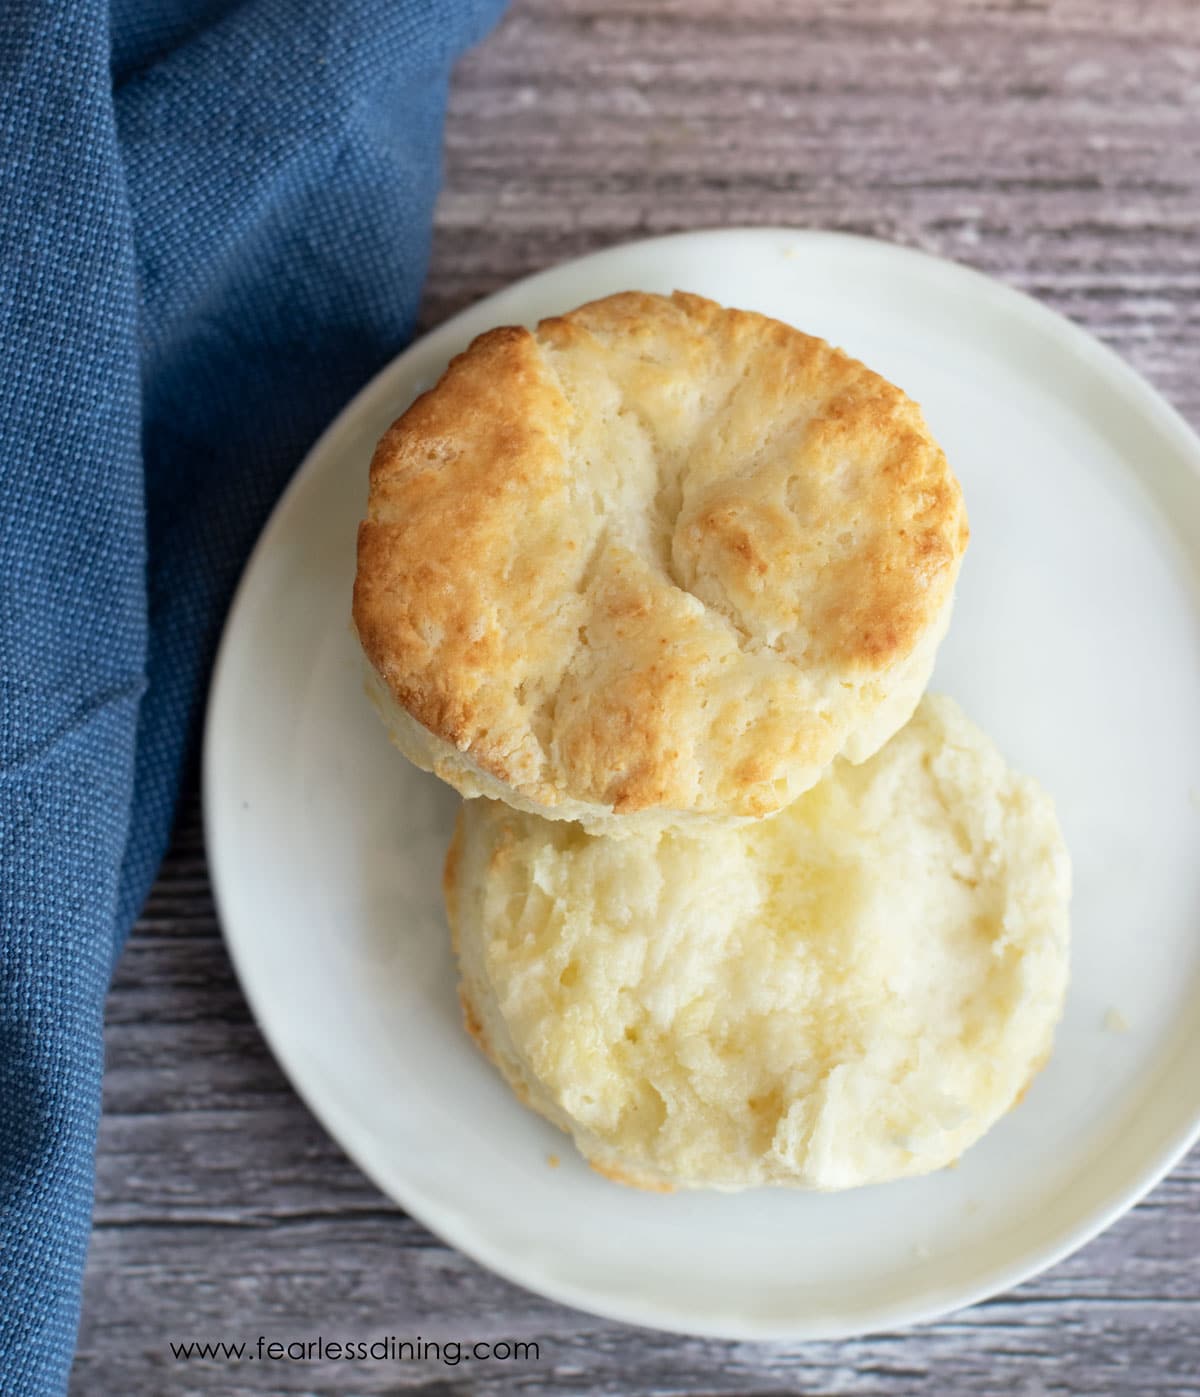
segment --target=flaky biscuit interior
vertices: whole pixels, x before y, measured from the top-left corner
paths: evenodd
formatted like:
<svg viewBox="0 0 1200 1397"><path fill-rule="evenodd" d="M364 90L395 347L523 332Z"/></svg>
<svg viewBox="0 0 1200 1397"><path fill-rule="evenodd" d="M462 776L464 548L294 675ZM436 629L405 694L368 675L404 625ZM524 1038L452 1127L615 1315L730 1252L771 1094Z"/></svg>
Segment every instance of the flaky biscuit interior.
<svg viewBox="0 0 1200 1397"><path fill-rule="evenodd" d="M572 1134L583 1154L606 1175L647 1188L789 1185L830 1191L924 1173L952 1163L1014 1104L1049 1054L1067 983L1069 862L1051 800L1034 782L1011 772L990 741L946 698L928 698L882 752L860 767L840 761L825 780L778 816L742 826L607 840L485 800L465 802L445 875L467 1025L523 1101Z"/></svg>

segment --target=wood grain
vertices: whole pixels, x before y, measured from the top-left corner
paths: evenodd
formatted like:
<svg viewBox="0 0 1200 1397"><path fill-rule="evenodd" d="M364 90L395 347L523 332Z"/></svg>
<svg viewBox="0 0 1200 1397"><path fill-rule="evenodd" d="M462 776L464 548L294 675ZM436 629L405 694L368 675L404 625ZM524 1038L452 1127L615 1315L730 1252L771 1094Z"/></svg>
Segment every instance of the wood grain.
<svg viewBox="0 0 1200 1397"><path fill-rule="evenodd" d="M1153 380L1195 424L1200 413L1200 8L1191 0L862 0L786 3L781 0L520 0L498 32L459 66L447 128L446 177L422 322L426 326L525 273L611 243L687 227L771 222L872 233L963 260L1030 292L1089 327ZM1014 1292L928 1328L845 1343L767 1346L676 1339L598 1321L528 1295L448 1250L376 1192L313 1122L272 1061L249 1017L218 936L194 795L186 800L168 861L118 971L108 1010L108 1061L93 1240L73 1390L83 1395L450 1392L972 1394L1200 1396L1200 1153L1193 1154L1146 1202L1082 1252ZM256 1336L533 1338L541 1347L536 1363L172 1363L167 1340Z"/></svg>

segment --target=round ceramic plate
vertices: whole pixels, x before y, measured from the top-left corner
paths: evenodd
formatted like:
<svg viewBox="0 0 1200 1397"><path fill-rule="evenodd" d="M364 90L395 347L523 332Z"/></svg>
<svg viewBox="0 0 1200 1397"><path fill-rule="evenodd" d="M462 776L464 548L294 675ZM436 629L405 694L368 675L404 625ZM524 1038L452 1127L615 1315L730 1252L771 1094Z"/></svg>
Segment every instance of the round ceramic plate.
<svg viewBox="0 0 1200 1397"><path fill-rule="evenodd" d="M695 233L616 248L530 278L456 317L397 359L354 400L313 449L260 539L229 619L210 700L205 757L206 835L222 923L243 988L275 1054L322 1123L377 1185L449 1243L528 1288L601 1315L672 1330L741 1338L842 1337L930 1318L1011 1286L1083 1243L1151 1188L1197 1135L1200 1116L1200 600L1200 442L1150 388L1094 339L1029 299L958 266L884 244L842 236L764 229ZM1018 768L1036 776L1055 797L1074 860L1073 982L1053 1058L1020 1104L950 1172L832 1196L789 1192L641 1194L607 1182L584 1166L565 1137L521 1107L461 1029L439 877L457 798L394 751L364 696L349 615L356 527L364 506L369 455L379 434L476 334L499 323L527 322L627 288L692 291L779 317L844 347L919 399L963 484L974 534L933 686L956 696Z"/></svg>

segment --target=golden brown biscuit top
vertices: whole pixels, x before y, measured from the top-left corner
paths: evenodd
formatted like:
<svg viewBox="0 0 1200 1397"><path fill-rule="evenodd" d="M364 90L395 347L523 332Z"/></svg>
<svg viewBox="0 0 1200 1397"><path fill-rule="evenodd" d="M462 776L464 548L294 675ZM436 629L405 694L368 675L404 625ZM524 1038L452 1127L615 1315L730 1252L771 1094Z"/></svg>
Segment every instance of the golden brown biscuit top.
<svg viewBox="0 0 1200 1397"><path fill-rule="evenodd" d="M629 291L526 329L506 326L480 336L383 436L373 457L367 518L360 527L353 616L367 657L403 709L481 769L541 806L760 815L777 808L811 783L880 705L907 662L943 619L968 533L960 490L918 407L895 387L837 349L777 321L678 292L669 298Z"/></svg>

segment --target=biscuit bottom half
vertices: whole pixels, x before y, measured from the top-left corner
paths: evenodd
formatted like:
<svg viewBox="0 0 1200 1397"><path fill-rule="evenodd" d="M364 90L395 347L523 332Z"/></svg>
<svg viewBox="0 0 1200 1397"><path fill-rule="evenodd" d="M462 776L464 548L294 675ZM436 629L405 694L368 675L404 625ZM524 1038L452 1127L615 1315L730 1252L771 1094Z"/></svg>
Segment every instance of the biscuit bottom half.
<svg viewBox="0 0 1200 1397"><path fill-rule="evenodd" d="M840 761L823 781L778 815L749 825L610 840L482 798L465 802L447 861L446 892L467 1027L522 1100L569 1133L595 1169L618 1181L646 1188L707 1187L730 1190L770 1184L835 1190L924 1173L951 1164L1016 1102L1049 1055L1068 980L1069 860L1051 800L1034 782L1011 771L988 738L946 697L926 697L907 726L862 766Z"/></svg>

